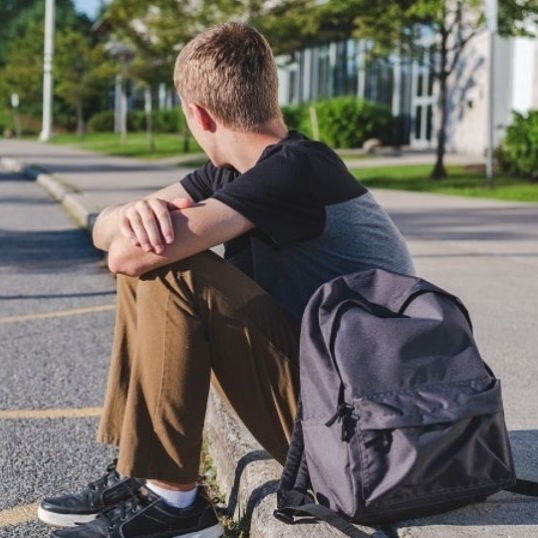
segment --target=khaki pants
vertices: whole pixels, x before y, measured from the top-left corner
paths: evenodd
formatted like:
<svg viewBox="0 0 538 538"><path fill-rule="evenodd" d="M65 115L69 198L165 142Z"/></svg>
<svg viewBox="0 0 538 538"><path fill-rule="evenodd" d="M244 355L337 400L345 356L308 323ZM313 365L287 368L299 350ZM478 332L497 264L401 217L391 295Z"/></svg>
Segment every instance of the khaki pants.
<svg viewBox="0 0 538 538"><path fill-rule="evenodd" d="M269 295L243 273L211 252L206 252L135 278L118 275L118 303L114 342L105 403L98 434L98 441L119 445L118 471L124 475L182 483L194 482L198 476L204 420L210 380L265 449L280 462L284 461L295 414L298 391L298 326Z"/></svg>

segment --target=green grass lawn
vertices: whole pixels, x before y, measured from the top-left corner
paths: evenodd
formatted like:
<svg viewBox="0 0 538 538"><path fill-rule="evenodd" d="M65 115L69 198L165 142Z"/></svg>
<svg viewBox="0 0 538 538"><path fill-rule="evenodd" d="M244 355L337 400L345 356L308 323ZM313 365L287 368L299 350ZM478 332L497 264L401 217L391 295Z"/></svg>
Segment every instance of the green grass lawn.
<svg viewBox="0 0 538 538"><path fill-rule="evenodd" d="M51 141L53 144L68 145L105 154L146 159L159 159L183 155L183 135L178 134L160 133L155 134L155 152L150 150L149 144L145 133L128 133L126 141L123 145L119 134L111 133L89 133L82 138L75 134L65 134L54 136ZM189 141L190 147L188 152L200 153L201 149L191 136Z"/></svg>
<svg viewBox="0 0 538 538"><path fill-rule="evenodd" d="M496 175L492 189L487 186L484 173L473 168L468 168L461 166L447 166L449 177L442 180L435 181L428 178L433 165L411 165L410 166L378 167L353 169L352 173L368 187L392 189L497 199L502 200L538 203L538 181L532 181L528 179L509 177L505 175ZM151 152L145 133L129 133L125 144L121 143L120 135L111 133L92 133L81 139L76 134L57 135L52 139L52 143L70 145L106 154L149 159L158 159L183 156L183 136L178 134L155 134L156 151ZM207 160L197 143L191 138L189 153L193 153L192 158L185 157L181 162L181 166L194 167L202 166Z"/></svg>
<svg viewBox="0 0 538 538"><path fill-rule="evenodd" d="M365 185L372 188L382 188L474 197L489 198L511 201L533 202L538 204L538 181L532 181L528 179L510 177L503 175L496 175L494 179L494 186L490 188L486 184L485 173L459 166L447 166L449 177L445 179L434 181L428 177L432 169L432 165L417 165L415 166L380 167L361 169L353 169L352 173Z"/></svg>

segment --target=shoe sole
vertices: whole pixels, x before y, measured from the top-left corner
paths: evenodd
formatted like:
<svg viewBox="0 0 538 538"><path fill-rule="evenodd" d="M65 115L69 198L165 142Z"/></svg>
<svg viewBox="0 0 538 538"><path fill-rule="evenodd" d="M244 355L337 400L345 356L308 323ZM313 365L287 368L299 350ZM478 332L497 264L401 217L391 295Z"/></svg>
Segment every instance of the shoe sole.
<svg viewBox="0 0 538 538"><path fill-rule="evenodd" d="M87 523L97 518L98 513L82 515L70 514L63 514L45 510L40 506L38 509L38 518L43 522L51 526L64 528L78 526L76 525Z"/></svg>
<svg viewBox="0 0 538 538"><path fill-rule="evenodd" d="M173 538L218 538L222 537L224 533L224 528L219 524L217 524L212 527L193 532L186 534L181 534Z"/></svg>

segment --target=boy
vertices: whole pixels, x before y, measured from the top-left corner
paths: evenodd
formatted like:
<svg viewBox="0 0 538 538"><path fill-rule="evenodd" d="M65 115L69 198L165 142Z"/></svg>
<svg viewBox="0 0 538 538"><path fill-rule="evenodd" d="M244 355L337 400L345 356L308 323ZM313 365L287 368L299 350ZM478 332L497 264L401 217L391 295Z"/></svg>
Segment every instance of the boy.
<svg viewBox="0 0 538 538"><path fill-rule="evenodd" d="M119 446L118 461L109 466L105 475L80 492L43 500L38 516L49 524L72 527L52 533L56 538L183 537L216 538L222 531L207 495L197 485L203 423L210 380L268 452L281 463L285 459L298 396L298 331L301 314L312 292L324 282L339 275L378 266L400 273L413 273L412 263L402 238L392 221L329 148L286 129L278 106L276 65L268 43L255 29L240 23L228 23L206 30L183 48L176 62L174 80L190 130L211 160L202 168L145 199L104 209L94 227L94 244L108 253L109 268L118 275L118 309L108 386L98 439ZM207 250L224 242L225 260Z"/></svg>

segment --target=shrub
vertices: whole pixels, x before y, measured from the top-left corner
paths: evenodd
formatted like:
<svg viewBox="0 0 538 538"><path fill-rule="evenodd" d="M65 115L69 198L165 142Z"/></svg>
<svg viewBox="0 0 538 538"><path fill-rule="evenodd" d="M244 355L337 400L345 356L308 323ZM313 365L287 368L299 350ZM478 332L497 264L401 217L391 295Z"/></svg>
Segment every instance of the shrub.
<svg viewBox="0 0 538 538"><path fill-rule="evenodd" d="M516 175L520 175L538 179L538 110L528 111L527 116L513 111L513 122L508 128L504 139L496 154L497 154L498 163L503 171Z"/></svg>
<svg viewBox="0 0 538 538"><path fill-rule="evenodd" d="M153 112L153 124L155 132L164 133L179 133L183 131L185 124L183 115L179 109L157 110ZM90 132L114 132L114 111L110 110L98 112L92 116L88 123L88 128ZM146 124L146 113L142 110L133 110L128 112L127 119L127 130L130 132L145 132L147 127Z"/></svg>
<svg viewBox="0 0 538 538"><path fill-rule="evenodd" d="M282 106L281 109L284 121L290 130L299 130L308 135L311 130L310 123L308 119L308 110L307 105L304 104L300 105L292 105ZM308 121L308 125L305 125Z"/></svg>
<svg viewBox="0 0 538 538"><path fill-rule="evenodd" d="M0 136L1 136L8 130L12 130L13 121L9 118L9 115L7 111L0 110Z"/></svg>
<svg viewBox="0 0 538 538"><path fill-rule="evenodd" d="M142 132L146 131L146 113L142 110L136 110L132 111L129 111L127 119L127 127L128 131L135 132Z"/></svg>
<svg viewBox="0 0 538 538"><path fill-rule="evenodd" d="M320 101L315 104L316 108L321 139L335 148L354 148L361 147L368 138L378 138L384 143L391 141L394 127L392 114L388 108L372 102L352 97L343 97L335 99Z"/></svg>
<svg viewBox="0 0 538 538"><path fill-rule="evenodd" d="M88 132L114 132L114 111L110 110L106 110L95 113L88 122Z"/></svg>
<svg viewBox="0 0 538 538"><path fill-rule="evenodd" d="M154 126L156 132L169 133L177 133L182 132L185 125L183 114L178 106L171 109L159 110L154 113Z"/></svg>
<svg viewBox="0 0 538 538"><path fill-rule="evenodd" d="M384 143L393 143L394 137L395 121L389 108L369 101L352 97L340 97L332 99L322 100L316 102L282 107L283 116L286 123L290 129L298 129L308 136L313 136L310 107L314 105L317 117L320 139L335 148L353 148L360 147L368 138L379 138Z"/></svg>

